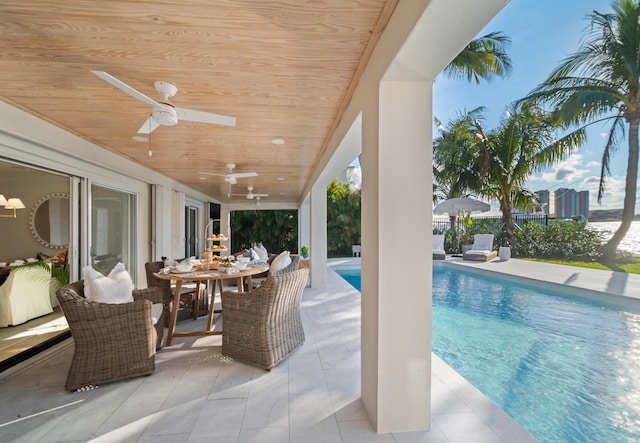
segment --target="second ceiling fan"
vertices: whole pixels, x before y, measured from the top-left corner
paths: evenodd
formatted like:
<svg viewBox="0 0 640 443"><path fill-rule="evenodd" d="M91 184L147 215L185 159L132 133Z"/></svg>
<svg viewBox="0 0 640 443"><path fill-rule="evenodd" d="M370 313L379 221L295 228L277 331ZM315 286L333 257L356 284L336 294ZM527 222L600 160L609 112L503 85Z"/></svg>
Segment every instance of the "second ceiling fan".
<svg viewBox="0 0 640 443"><path fill-rule="evenodd" d="M254 198L258 200L264 197L268 197L268 194L263 194L253 193L253 186L249 186L247 187L248 193L246 194L233 194L231 193L227 195L232 196L242 196L246 198L247 199L254 199Z"/></svg>
<svg viewBox="0 0 640 443"><path fill-rule="evenodd" d="M229 171L229 172L225 174L218 173L204 172L200 171L199 174L210 175L224 177L225 182L229 183L231 185L237 184L237 178L257 177L259 173L255 172L234 173L233 171L236 165L232 163L225 164Z"/></svg>

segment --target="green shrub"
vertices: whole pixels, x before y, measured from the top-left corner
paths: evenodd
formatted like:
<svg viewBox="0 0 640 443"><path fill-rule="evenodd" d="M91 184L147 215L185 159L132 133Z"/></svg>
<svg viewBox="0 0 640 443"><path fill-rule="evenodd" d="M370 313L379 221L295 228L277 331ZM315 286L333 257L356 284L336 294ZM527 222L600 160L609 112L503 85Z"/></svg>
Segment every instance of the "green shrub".
<svg viewBox="0 0 640 443"><path fill-rule="evenodd" d="M571 259L586 261L596 261L600 256L598 251L602 243L602 235L597 231L588 227L586 222L577 221L565 222L556 221L546 226L532 222L525 223L522 231L516 231L517 245L512 246L512 252L514 256Z"/></svg>

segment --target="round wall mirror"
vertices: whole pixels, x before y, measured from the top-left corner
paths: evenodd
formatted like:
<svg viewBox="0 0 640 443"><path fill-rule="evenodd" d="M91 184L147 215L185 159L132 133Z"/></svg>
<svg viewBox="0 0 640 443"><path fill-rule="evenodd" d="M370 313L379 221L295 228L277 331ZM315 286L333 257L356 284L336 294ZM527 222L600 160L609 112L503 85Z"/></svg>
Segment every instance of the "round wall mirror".
<svg viewBox="0 0 640 443"><path fill-rule="evenodd" d="M42 198L34 205L30 218L30 226L33 234L37 241L47 247L53 249L67 249L70 237L69 195L61 193L48 194Z"/></svg>

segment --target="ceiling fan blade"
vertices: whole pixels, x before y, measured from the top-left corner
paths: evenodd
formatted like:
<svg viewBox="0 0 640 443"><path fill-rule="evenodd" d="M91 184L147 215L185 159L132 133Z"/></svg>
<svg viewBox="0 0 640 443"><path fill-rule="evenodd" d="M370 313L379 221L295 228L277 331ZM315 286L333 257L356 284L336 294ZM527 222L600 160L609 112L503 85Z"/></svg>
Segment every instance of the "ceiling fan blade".
<svg viewBox="0 0 640 443"><path fill-rule="evenodd" d="M91 70L92 73L106 81L119 89L135 98L140 101L152 107L156 106L160 106L160 104L154 100L150 98L126 84L117 79L109 74L103 71L99 71Z"/></svg>
<svg viewBox="0 0 640 443"><path fill-rule="evenodd" d="M233 173L233 175L237 178L258 177L258 173L254 172L247 172L245 173Z"/></svg>
<svg viewBox="0 0 640 443"><path fill-rule="evenodd" d="M196 122L222 125L229 126L236 126L236 118L234 117L194 110L175 107L179 120L184 120Z"/></svg>
<svg viewBox="0 0 640 443"><path fill-rule="evenodd" d="M153 131L161 125L151 116L148 117L148 118L143 124L138 131L138 133L147 134L151 133Z"/></svg>
<svg viewBox="0 0 640 443"><path fill-rule="evenodd" d="M268 194L253 194L254 197L259 198L264 197L268 197Z"/></svg>
<svg viewBox="0 0 640 443"><path fill-rule="evenodd" d="M222 174L216 173L207 172L199 171L198 174L211 175L215 176L226 177L226 174Z"/></svg>

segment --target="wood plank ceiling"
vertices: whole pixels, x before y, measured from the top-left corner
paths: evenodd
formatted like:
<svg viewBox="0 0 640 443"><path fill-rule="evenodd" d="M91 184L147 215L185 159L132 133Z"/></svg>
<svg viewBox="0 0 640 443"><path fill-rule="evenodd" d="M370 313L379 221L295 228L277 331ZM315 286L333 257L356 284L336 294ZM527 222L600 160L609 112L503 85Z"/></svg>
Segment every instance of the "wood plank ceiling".
<svg viewBox="0 0 640 443"><path fill-rule="evenodd" d="M398 0L156 0L152 1L38 0L2 0L0 8L0 99L95 143L224 202L242 202L244 197L228 197L229 186L222 177L201 175L197 172L226 173L226 163L236 163L235 172L257 172L259 177L241 178L230 192L244 194L248 185L257 193L269 194L268 202L299 203L332 131L336 126L364 67ZM175 126L159 126L145 143L132 140L150 114L152 108L92 74L91 70L105 71L154 100L161 99L152 86L157 79L174 84L179 89L171 101L174 106L237 117L236 127L181 121ZM286 143L276 146L270 141L281 137Z"/></svg>

